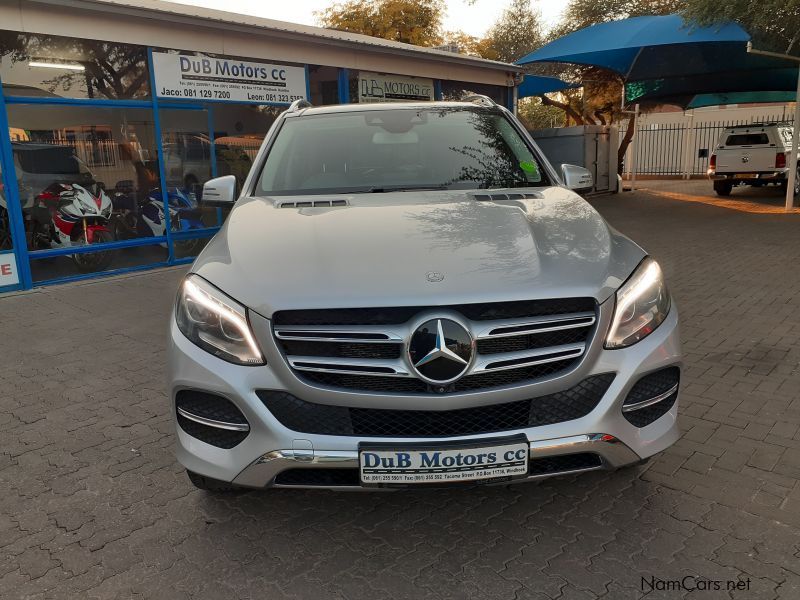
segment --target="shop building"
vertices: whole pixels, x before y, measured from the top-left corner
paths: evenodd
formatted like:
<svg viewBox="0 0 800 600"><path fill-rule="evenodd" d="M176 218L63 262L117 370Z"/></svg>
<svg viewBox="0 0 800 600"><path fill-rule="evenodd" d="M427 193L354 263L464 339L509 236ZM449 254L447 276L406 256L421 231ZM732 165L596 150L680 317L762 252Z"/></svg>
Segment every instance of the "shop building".
<svg viewBox="0 0 800 600"><path fill-rule="evenodd" d="M316 104L455 99L470 93L486 94L505 106L512 104L516 69L511 65L354 34L151 0L0 0L0 292L114 273L190 262L226 218L222 211L202 206L202 183L215 176L232 174L243 180L266 133L278 114L297 98L305 98ZM93 197L98 209L77 208L78 185ZM112 233L92 235L93 224Z"/></svg>

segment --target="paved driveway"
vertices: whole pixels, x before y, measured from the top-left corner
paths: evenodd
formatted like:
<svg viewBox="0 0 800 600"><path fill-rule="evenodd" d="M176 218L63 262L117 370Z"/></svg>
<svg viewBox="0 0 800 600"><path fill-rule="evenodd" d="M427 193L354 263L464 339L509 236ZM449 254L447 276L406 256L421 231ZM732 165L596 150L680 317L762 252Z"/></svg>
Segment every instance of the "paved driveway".
<svg viewBox="0 0 800 600"><path fill-rule="evenodd" d="M181 271L172 270L3 297L0 307L0 598L304 598L502 598L506 599L653 598L799 598L800 583L800 216L754 215L636 193L599 199L594 203L612 224L646 246L664 265L681 310L687 361L681 407L682 441L645 467L550 480L537 485L385 494L273 491L219 499L194 490L172 458L169 411L163 392L165 319ZM728 592L728 580L746 588Z"/></svg>

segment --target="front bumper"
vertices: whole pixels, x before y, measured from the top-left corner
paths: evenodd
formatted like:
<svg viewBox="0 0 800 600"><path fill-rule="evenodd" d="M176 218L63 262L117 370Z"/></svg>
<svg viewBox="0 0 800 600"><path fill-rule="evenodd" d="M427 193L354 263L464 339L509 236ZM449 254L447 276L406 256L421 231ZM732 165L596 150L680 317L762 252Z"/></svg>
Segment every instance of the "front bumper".
<svg viewBox="0 0 800 600"><path fill-rule="evenodd" d="M414 443L488 442L507 435L524 434L529 442L531 459L592 452L600 458L600 465L577 470L613 469L638 462L666 449L678 439L677 400L667 413L644 427L636 427L623 417L622 404L636 382L645 375L669 366L680 366L681 360L677 310L673 304L670 314L657 330L633 347L617 350L604 350L602 344L611 310L602 310L595 339L580 365L571 372L531 384L471 393L450 394L442 396L391 396L383 394L346 393L311 387L302 396L315 402L356 407L376 407L394 409L452 410L468 407L482 406L535 397L566 389L586 376L614 372L616 376L596 407L586 416L560 423L500 432L441 438L369 437L299 433L288 429L270 413L256 394L256 390L285 390L300 396L303 390L289 370L271 335L269 321L255 315L252 324L268 362L268 366L246 367L229 364L214 357L189 342L171 319L169 357L170 383L173 412L176 394L182 390L199 390L219 395L234 403L246 418L250 428L247 438L233 448L225 449L207 444L189 435L176 423L178 460L186 469L210 478L255 488L272 487L278 474L291 469L357 469L359 442L397 443L398 447ZM325 484L313 487L337 488L341 486ZM545 475L532 473L529 479L537 479ZM546 475L574 472L569 469Z"/></svg>
<svg viewBox="0 0 800 600"><path fill-rule="evenodd" d="M773 182L786 180L788 175L788 169L777 169L773 171L757 172L749 172L745 170L734 172L724 172L726 173L712 172L708 172L708 178L713 181L719 181L728 180L736 182L761 181ZM746 175L746 177L741 177L741 175Z"/></svg>

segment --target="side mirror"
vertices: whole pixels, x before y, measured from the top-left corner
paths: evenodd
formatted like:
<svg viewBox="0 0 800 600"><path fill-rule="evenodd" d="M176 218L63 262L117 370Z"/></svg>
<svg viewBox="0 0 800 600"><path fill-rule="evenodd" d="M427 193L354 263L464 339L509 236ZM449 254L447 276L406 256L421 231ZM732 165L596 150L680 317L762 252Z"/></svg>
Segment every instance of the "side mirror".
<svg viewBox="0 0 800 600"><path fill-rule="evenodd" d="M202 198L202 202L207 205L213 206L230 207L236 202L236 177L232 175L228 175L209 180L203 185Z"/></svg>
<svg viewBox="0 0 800 600"><path fill-rule="evenodd" d="M567 164L563 164L561 168L563 180L567 188L578 193L592 191L594 183L592 173L587 169L579 166Z"/></svg>

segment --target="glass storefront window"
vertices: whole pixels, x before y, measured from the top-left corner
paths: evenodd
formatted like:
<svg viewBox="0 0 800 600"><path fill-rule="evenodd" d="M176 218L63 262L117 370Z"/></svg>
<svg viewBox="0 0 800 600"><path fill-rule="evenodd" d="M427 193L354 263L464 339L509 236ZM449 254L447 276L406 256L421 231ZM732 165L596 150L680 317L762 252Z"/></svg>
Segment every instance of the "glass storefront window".
<svg viewBox="0 0 800 600"><path fill-rule="evenodd" d="M146 109L91 107L84 106L11 104L7 106L14 166L25 225L28 248L35 255L36 251L67 248L134 238L163 236L163 222L159 214L160 197L152 193L159 188L155 137L152 112ZM117 268L125 251L74 254L47 260L47 278ZM35 259L31 264L35 275L43 269Z"/></svg>
<svg viewBox="0 0 800 600"><path fill-rule="evenodd" d="M2 165L0 165L0 253L13 251L13 241L11 231L5 188L2 177Z"/></svg>
<svg viewBox="0 0 800 600"><path fill-rule="evenodd" d="M150 96L146 48L141 46L40 34L32 34L0 31L0 77L6 96L118 99L144 99Z"/></svg>
<svg viewBox="0 0 800 600"><path fill-rule="evenodd" d="M208 128L208 110L161 108L160 113L164 169L168 199L172 216L172 232L187 233L221 225L221 215L216 208L202 205L202 188L204 183L212 178L211 140ZM183 258L196 255L206 243L208 239L194 238L173 241L176 258Z"/></svg>
<svg viewBox="0 0 800 600"><path fill-rule="evenodd" d="M323 66L309 65L309 79L311 95L309 99L315 106L334 104L339 103L338 90L338 75L339 69L335 67Z"/></svg>
<svg viewBox="0 0 800 600"><path fill-rule="evenodd" d="M252 105L231 105L216 105L213 110L214 122L215 151L218 176L235 175L240 189L251 168L260 147L267 132L284 108Z"/></svg>

